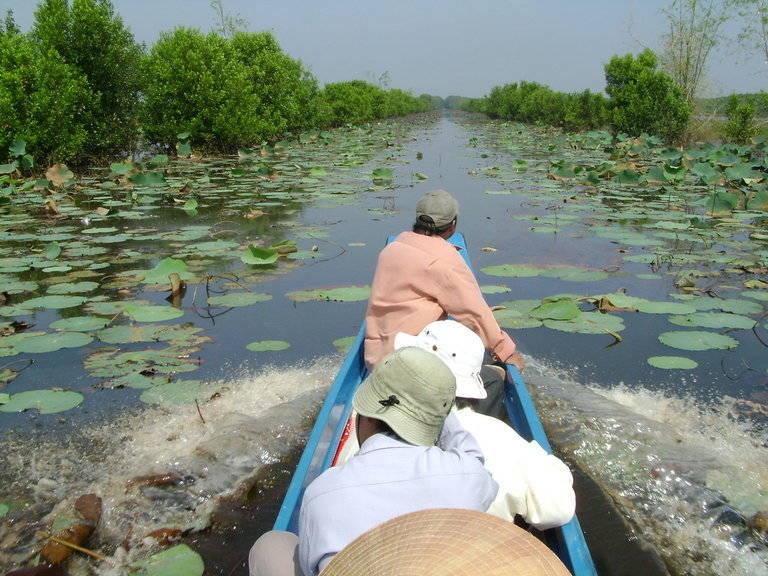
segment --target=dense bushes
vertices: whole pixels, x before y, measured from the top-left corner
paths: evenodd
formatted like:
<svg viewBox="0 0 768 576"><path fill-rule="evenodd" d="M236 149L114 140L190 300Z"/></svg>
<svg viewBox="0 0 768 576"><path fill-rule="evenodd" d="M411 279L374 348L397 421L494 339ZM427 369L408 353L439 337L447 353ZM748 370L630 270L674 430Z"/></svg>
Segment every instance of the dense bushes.
<svg viewBox="0 0 768 576"><path fill-rule="evenodd" d="M482 101L472 100L463 103L463 109L483 111L492 117L524 122L548 124L570 130L592 129L603 126L607 119L606 99L601 95L592 93L588 90L574 94L558 92L538 83L525 81L493 88L488 96Z"/></svg>
<svg viewBox="0 0 768 576"><path fill-rule="evenodd" d="M0 34L0 120L0 159L4 158L9 145L16 139L25 140L27 150L41 163L49 163L57 159L81 157L86 148L88 135L86 118L87 110L95 104L93 97L86 80L78 71L65 63L56 51L43 49L27 37L20 34Z"/></svg>
<svg viewBox="0 0 768 576"><path fill-rule="evenodd" d="M54 52L85 79L90 93L89 98L82 102L82 122L87 136L82 153L92 156L113 155L129 150L135 142L138 131L137 113L141 83L139 68L142 51L108 0L72 0L71 5L68 0L44 0L37 9L31 37L43 53Z"/></svg>
<svg viewBox="0 0 768 576"><path fill-rule="evenodd" d="M163 34L147 55L123 24L109 0L42 0L36 9L34 26L28 34L21 34L9 10L0 28L0 164L8 158L8 146L16 140L24 140L27 151L45 165L57 161L82 162L87 159L120 156L136 151L137 146L172 146L181 133L189 133L188 143L212 151L226 151L271 140L306 129L370 121L440 107L443 99L424 94L417 98L399 89L388 90L360 81L330 84L320 91L316 79L297 61L284 54L272 33L250 33L234 31L226 36L182 28Z"/></svg>
<svg viewBox="0 0 768 576"><path fill-rule="evenodd" d="M405 91L394 89L388 91L366 82L359 80L334 83L326 85L321 95L324 121L333 126L338 126L348 123L360 123L432 109L442 105L442 101L426 95L415 97Z"/></svg>
<svg viewBox="0 0 768 576"><path fill-rule="evenodd" d="M631 135L646 133L656 135L668 140L678 139L685 129L690 115L689 109L682 91L667 74L657 69L658 60L652 50L646 49L635 58L631 53L624 56L615 56L605 65L606 91L610 98L611 125L616 132L624 132Z"/></svg>
<svg viewBox="0 0 768 576"><path fill-rule="evenodd" d="M726 111L728 119L723 128L723 134L726 139L739 144L746 143L757 134L758 130L755 120L755 106L750 99L742 99L733 93L728 100Z"/></svg>

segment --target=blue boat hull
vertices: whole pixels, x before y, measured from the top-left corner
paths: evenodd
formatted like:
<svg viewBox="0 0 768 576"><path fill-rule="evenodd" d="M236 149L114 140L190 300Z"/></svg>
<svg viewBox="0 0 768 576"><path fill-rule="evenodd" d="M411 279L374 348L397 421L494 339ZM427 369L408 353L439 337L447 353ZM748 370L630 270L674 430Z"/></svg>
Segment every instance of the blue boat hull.
<svg viewBox="0 0 768 576"><path fill-rule="evenodd" d="M332 464L345 427L352 410L352 396L367 374L363 353L363 345L365 328L363 324L327 395L297 466L275 522L274 529L298 532L298 516L302 496L307 485ZM551 448L531 398L519 372L515 366L507 365L507 380L504 400L510 422L519 434L529 440L536 440L546 451L551 452ZM547 545L555 552L574 576L596 576L596 571L577 518L575 516L568 524L544 532ZM459 248L465 260L469 263L464 237L458 233L448 239Z"/></svg>

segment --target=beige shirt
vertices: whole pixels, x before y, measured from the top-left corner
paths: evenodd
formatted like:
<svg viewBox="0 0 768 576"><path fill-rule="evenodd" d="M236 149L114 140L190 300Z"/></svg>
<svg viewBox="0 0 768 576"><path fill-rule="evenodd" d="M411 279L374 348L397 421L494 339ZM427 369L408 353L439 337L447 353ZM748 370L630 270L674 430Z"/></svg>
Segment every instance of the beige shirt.
<svg viewBox="0 0 768 576"><path fill-rule="evenodd" d="M515 353L515 344L499 326L483 297L474 275L454 246L439 236L428 236L403 231L397 238L383 249L379 256L371 288L371 294L366 315L365 361L370 368L394 349L394 335L400 331L416 336L427 324L450 316L479 335L487 348L502 361L507 361Z"/></svg>

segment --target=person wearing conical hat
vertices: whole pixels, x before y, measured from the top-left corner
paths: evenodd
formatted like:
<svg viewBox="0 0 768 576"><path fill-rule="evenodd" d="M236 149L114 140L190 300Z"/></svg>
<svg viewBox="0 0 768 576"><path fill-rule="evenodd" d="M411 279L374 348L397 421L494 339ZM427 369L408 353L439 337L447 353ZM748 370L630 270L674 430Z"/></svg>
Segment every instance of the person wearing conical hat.
<svg viewBox="0 0 768 576"><path fill-rule="evenodd" d="M365 319L366 323L364 350L366 364L370 369L394 348L394 335L399 332L415 335L427 324L450 316L471 329L480 336L485 346L496 360L524 367L524 362L511 338L500 328L482 294L473 273L452 244L446 240L456 231L459 208L458 202L445 190L435 190L424 195L416 204L416 221L411 231L402 232L382 250L378 258Z"/></svg>
<svg viewBox="0 0 768 576"><path fill-rule="evenodd" d="M418 347L439 357L452 371L456 379L456 415L461 424L477 441L483 453L486 467L500 487L497 495L487 512L512 522L518 515L529 524L541 530L563 525L570 521L575 512L575 497L572 474L567 465L554 455L548 453L535 441L528 442L506 423L496 418L480 413L473 409L476 403L487 395L480 374L485 351L481 339L473 332L458 322L447 320L430 323L416 336L399 332L394 338L395 350L405 347Z"/></svg>
<svg viewBox="0 0 768 576"><path fill-rule="evenodd" d="M499 489L484 466L482 453L473 437L464 430L450 410L455 397L456 380L452 372L440 358L417 347L404 347L386 356L360 386L352 401L358 416L356 430L360 451L344 465L329 468L308 485L303 497L299 517L298 543L292 533L272 531L259 538L251 550L249 564L251 576L317 575L345 546L375 526L401 515L430 508L454 508L484 511L489 507Z"/></svg>

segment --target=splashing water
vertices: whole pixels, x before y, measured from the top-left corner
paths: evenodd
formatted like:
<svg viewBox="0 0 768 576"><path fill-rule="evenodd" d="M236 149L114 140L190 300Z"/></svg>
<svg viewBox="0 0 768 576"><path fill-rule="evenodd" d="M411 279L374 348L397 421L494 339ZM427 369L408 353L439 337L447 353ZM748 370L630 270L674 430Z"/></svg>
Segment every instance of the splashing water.
<svg viewBox="0 0 768 576"><path fill-rule="evenodd" d="M106 574L124 573L127 566L157 550L157 541L146 536L154 530L166 528L186 532L204 529L222 498L243 496L262 467L279 461L304 440L326 388L338 368L338 358L322 358L305 365L265 369L254 376L242 367L237 375L220 383L221 392L198 408L194 405L144 409L124 416L107 425L76 431L69 440L38 440L33 437L16 438L6 446L6 464L0 471L3 499L12 501L14 511L0 527L0 566L8 570L26 563L42 547L38 531L47 523L66 515L75 499L83 493L95 493L103 499L103 514L90 545L111 558ZM69 571L84 564L79 559Z"/></svg>
<svg viewBox="0 0 768 576"><path fill-rule="evenodd" d="M690 397L677 398L644 389L632 389L626 386L607 389L577 384L563 371L533 361L526 372L526 379L535 397L552 442L562 453L590 475L611 497L618 508L633 524L640 538L655 546L673 573L696 575L718 575L768 574L768 549L764 535L748 528L746 518L758 512L768 510L768 447L766 433L735 414L736 399L726 398L705 407Z"/></svg>

